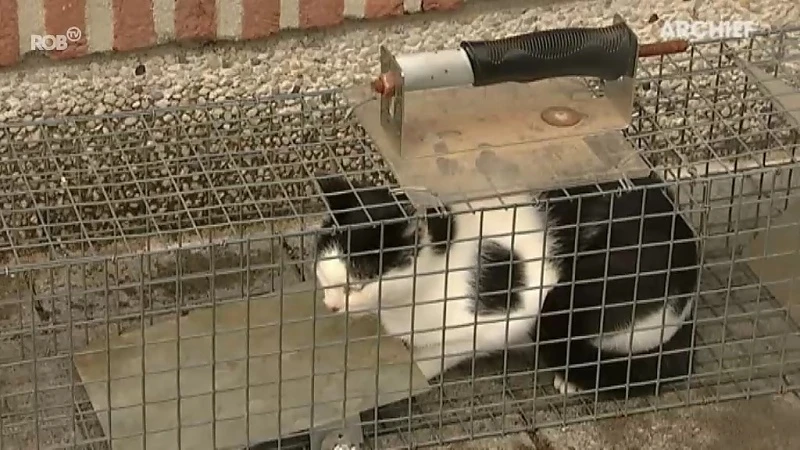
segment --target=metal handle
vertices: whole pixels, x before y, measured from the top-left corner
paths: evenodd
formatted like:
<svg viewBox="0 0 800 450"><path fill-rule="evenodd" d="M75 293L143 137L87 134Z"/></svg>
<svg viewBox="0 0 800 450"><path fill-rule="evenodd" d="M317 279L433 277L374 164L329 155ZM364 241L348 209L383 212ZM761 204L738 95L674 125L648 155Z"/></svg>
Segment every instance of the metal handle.
<svg viewBox="0 0 800 450"><path fill-rule="evenodd" d="M585 76L612 80L628 74L635 65L638 53L638 42L635 34L625 23L618 23L607 27L597 28L570 28L540 31L489 41L464 41L459 45L468 55L474 76L474 86L484 86L506 82L530 82L543 79L570 76Z"/></svg>

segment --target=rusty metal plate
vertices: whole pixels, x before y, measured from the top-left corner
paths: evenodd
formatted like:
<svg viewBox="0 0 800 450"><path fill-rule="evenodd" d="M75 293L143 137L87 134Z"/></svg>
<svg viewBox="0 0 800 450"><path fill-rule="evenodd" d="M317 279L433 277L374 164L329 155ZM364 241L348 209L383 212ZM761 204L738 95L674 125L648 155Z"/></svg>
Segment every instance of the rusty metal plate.
<svg viewBox="0 0 800 450"><path fill-rule="evenodd" d="M425 188L441 199L482 196L526 189L546 189L590 182L605 182L646 175L649 169L623 137L621 131L631 120L622 115L609 99L593 97L583 81L573 78L558 78L526 84L509 83L477 88L442 89L406 93L404 100L405 118L401 150L380 124L380 99L365 101L368 91L357 88L349 92L356 116L395 173L401 185ZM552 125L543 118L553 107L566 108L580 120L570 126ZM564 118L562 109L556 116Z"/></svg>

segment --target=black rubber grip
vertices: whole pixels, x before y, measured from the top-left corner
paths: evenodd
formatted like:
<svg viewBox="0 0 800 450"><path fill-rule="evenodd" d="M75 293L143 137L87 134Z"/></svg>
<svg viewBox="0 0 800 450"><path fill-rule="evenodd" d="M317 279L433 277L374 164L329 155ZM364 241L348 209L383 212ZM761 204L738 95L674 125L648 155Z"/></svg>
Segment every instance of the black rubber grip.
<svg viewBox="0 0 800 450"><path fill-rule="evenodd" d="M638 56L638 41L634 32L622 22L604 28L569 28L539 31L490 41L464 41L459 45L467 53L474 75L474 86L483 86L507 82L530 82L543 79L570 76L581 76L594 77L610 80L629 74Z"/></svg>

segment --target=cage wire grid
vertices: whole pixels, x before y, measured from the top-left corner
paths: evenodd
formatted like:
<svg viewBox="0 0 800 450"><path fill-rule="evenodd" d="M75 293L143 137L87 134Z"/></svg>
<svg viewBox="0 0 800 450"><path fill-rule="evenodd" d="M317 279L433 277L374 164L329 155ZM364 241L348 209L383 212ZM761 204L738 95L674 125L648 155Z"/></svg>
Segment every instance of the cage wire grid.
<svg viewBox="0 0 800 450"><path fill-rule="evenodd" d="M341 173L367 184L396 185L396 181L337 90L143 112L0 125L0 256L3 268L0 286L0 448L111 448L92 406L72 360L94 341L206 309L282 292L303 281L312 281L314 228L327 213L313 178L320 171ZM701 282L697 291L695 369L688 382L669 386L659 396L608 401L591 394L572 398L556 394L545 368L532 366L525 358L500 354L449 371L433 390L412 399L362 413L365 447L380 448L442 445L461 440L669 408L797 390L800 365L800 336L790 308L776 300L769 290L795 282L797 277L766 283L754 275L742 251L757 234L771 235L775 221L797 196L797 111L780 110L764 85L743 68L739 58L796 88L800 87L800 30L783 30L739 41L718 41L695 45L688 53L639 61L634 119L625 136L649 166L677 196L676 209L690 219L701 243ZM308 446L306 436L280 440L281 449Z"/></svg>

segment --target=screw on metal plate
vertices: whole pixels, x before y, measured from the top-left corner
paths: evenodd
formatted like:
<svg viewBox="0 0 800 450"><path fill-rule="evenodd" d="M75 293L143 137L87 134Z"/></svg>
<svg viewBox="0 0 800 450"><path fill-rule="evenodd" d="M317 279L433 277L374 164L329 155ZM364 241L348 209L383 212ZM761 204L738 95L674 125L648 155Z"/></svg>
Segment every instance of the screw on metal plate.
<svg viewBox="0 0 800 450"><path fill-rule="evenodd" d="M542 111L541 116L544 121L550 125L561 127L567 127L574 126L582 120L583 114L571 108L563 106L553 106Z"/></svg>

